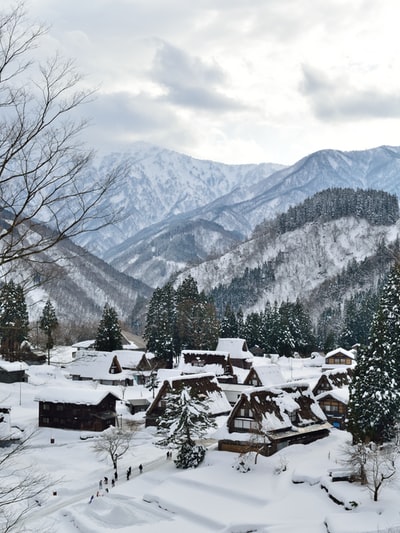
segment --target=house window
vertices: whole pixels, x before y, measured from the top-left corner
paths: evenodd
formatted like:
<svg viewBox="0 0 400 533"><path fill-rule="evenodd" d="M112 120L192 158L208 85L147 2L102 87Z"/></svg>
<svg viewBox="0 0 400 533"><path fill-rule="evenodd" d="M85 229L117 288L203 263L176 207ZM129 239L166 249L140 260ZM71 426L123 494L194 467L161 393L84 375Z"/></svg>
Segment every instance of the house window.
<svg viewBox="0 0 400 533"><path fill-rule="evenodd" d="M258 382L259 383L257 378L252 378L250 382L251 385L254 386L258 386Z"/></svg>
<svg viewBox="0 0 400 533"><path fill-rule="evenodd" d="M42 407L44 411L49 411L50 409L50 405L48 403L44 403Z"/></svg>
<svg viewBox="0 0 400 533"><path fill-rule="evenodd" d="M252 429L254 430L258 429L258 423L253 420L244 419L240 418L235 418L234 423L234 427L235 429L246 430Z"/></svg>
<svg viewBox="0 0 400 533"><path fill-rule="evenodd" d="M64 409L64 405L62 404L57 404L56 409L58 411L63 411Z"/></svg>
<svg viewBox="0 0 400 533"><path fill-rule="evenodd" d="M239 417L253 418L253 412L251 409L247 408L242 408L240 409L239 410Z"/></svg>
<svg viewBox="0 0 400 533"><path fill-rule="evenodd" d="M50 423L50 419L47 417L43 417L42 420L44 424L48 424Z"/></svg>
<svg viewBox="0 0 400 533"><path fill-rule="evenodd" d="M328 413L344 413L345 411L344 405L340 403L336 402L330 402L332 403L328 403L323 406L324 410Z"/></svg>

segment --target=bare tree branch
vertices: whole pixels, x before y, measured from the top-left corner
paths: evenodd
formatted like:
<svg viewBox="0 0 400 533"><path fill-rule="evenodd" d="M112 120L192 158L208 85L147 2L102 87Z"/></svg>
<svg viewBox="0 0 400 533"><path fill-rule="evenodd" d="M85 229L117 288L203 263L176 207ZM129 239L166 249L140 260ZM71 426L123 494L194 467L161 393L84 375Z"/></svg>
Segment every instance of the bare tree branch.
<svg viewBox="0 0 400 533"><path fill-rule="evenodd" d="M106 211L98 209L99 203L117 180L127 169L123 164L115 166L103 179L88 173L93 154L82 146L79 136L87 124L85 120L76 120L80 106L92 98L93 92L80 89L81 78L72 60L65 60L56 54L44 64L37 63L33 51L47 30L44 26L30 24L27 19L24 4L20 3L9 12L0 13L0 106L2 110L0 121L0 264L4 265L19 259L35 260L36 255L49 249L63 239L74 237L86 231L94 231L116 220L116 216L112 209ZM42 223L48 224L49 231L43 231Z"/></svg>

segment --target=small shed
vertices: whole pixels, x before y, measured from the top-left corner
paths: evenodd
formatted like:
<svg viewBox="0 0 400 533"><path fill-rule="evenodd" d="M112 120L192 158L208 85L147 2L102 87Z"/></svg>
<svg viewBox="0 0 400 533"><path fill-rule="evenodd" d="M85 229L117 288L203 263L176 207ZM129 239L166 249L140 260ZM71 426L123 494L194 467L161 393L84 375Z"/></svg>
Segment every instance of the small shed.
<svg viewBox="0 0 400 533"><path fill-rule="evenodd" d="M0 360L0 382L5 383L28 382L28 377L26 373L29 367L25 362L11 362Z"/></svg>

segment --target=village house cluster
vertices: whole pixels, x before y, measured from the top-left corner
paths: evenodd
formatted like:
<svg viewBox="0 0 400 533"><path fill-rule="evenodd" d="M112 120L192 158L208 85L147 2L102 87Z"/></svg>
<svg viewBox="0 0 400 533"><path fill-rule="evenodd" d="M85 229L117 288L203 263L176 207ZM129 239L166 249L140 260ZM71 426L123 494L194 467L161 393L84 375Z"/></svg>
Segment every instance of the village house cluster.
<svg viewBox="0 0 400 533"><path fill-rule="evenodd" d="M194 395L203 394L209 398L210 414L214 417L224 416L224 420L213 436L218 442L218 449L240 453L254 450L264 455L270 455L286 446L296 443L308 443L327 436L332 426L342 429L346 428L348 389L356 362L356 350L336 349L324 355L314 353L311 358L302 360L273 356L259 357L250 352L244 339L220 339L215 351L199 350L184 350L176 367L172 369L158 368L156 358L141 345L136 344L130 339L123 349L113 352L95 352L92 341L74 345L74 358L62 368L66 378L71 380L71 387L64 389L45 388L37 395L39 427L45 427L98 432L121 423L117 416L116 402L123 401L132 415L142 411L146 426L155 426L165 410L167 393L187 386ZM29 366L24 363L0 361L0 381L7 383L29 380ZM3 406L0 424L10 425L10 408ZM89 382L108 386L97 389L80 383L75 388L72 382ZM296 364L302 366L304 376L297 376L293 369Z"/></svg>

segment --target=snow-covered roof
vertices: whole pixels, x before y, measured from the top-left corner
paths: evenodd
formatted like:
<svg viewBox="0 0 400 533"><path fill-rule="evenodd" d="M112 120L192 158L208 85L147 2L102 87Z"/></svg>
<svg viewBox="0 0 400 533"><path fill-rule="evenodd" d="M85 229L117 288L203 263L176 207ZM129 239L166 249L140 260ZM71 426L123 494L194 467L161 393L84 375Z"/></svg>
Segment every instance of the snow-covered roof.
<svg viewBox="0 0 400 533"><path fill-rule="evenodd" d="M50 388L52 387L43 389L35 398L35 401L49 402L54 403L65 403L91 405L98 405L107 395L112 394L117 400L120 397L114 393L107 390L100 390L76 387L60 388Z"/></svg>
<svg viewBox="0 0 400 533"><path fill-rule="evenodd" d="M247 348L246 340L238 338L219 338L217 346L216 351L228 352L232 358L240 359L248 359L252 360L254 357L253 355Z"/></svg>
<svg viewBox="0 0 400 533"><path fill-rule="evenodd" d="M84 340L86 341L81 341L73 344L72 346L73 348L84 349L88 349L94 346L95 344L95 340Z"/></svg>
<svg viewBox="0 0 400 533"><path fill-rule="evenodd" d="M112 353L116 355L122 367L131 369L135 369L142 359L146 352L144 351L136 351L125 349L121 350L114 350Z"/></svg>
<svg viewBox="0 0 400 533"><path fill-rule="evenodd" d="M285 383L285 379L279 366L275 364L267 364L263 366L258 366L253 369L257 374L263 386L277 385Z"/></svg>
<svg viewBox="0 0 400 533"><path fill-rule="evenodd" d="M96 352L88 352L76 359L68 365L68 373L73 376L79 376L83 378L90 378L96 380L105 380L111 377L122 380L126 378L132 378L132 374L130 370L122 370L122 372L114 374L110 374L110 368L112 365L114 357L116 357L115 353L111 352Z"/></svg>
<svg viewBox="0 0 400 533"><path fill-rule="evenodd" d="M0 368L8 372L13 372L20 371L24 370L24 371L28 370L29 366L24 362L10 362L2 360L0 360Z"/></svg>
<svg viewBox="0 0 400 533"><path fill-rule="evenodd" d="M255 387L243 392L227 421L227 425L231 427L241 405L246 400L250 405L256 420L258 420L264 432L279 431L285 430L293 428L294 424L290 415L295 412L298 418L298 422L295 427L303 427L312 424L326 422L326 416L315 399L308 384L304 382L293 382L281 386L259 387Z"/></svg>
<svg viewBox="0 0 400 533"><path fill-rule="evenodd" d="M168 388L174 389L184 385L191 387L197 392L203 392L210 400L209 408L211 414L216 415L230 412L231 406L227 398L221 389L220 385L217 380L216 376L210 373L200 373L196 374L181 376L172 376L168 379L165 380L156 397L148 411L149 412L159 403L164 394L168 392Z"/></svg>
<svg viewBox="0 0 400 533"><path fill-rule="evenodd" d="M337 389L333 389L322 393L316 396L317 401L319 401L327 397L331 397L334 399L347 405L349 400L349 388L347 387L342 387L344 388Z"/></svg>
<svg viewBox="0 0 400 533"><path fill-rule="evenodd" d="M342 354L352 359L355 359L355 355L354 351L345 350L345 349L339 347L339 348L333 350L329 352L325 355L325 359L334 356L338 354Z"/></svg>

